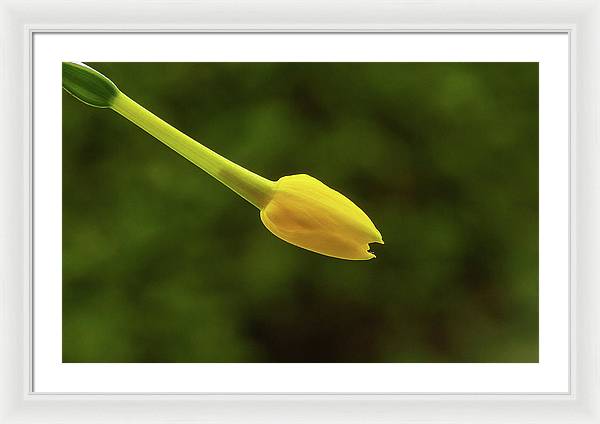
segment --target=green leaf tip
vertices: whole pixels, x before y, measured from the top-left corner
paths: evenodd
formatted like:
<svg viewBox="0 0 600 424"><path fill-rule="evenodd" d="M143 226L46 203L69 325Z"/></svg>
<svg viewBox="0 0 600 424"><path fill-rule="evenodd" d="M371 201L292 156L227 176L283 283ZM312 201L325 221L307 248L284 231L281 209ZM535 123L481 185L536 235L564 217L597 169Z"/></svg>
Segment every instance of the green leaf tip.
<svg viewBox="0 0 600 424"><path fill-rule="evenodd" d="M62 62L62 80L63 88L69 93L81 101L92 106L102 108L110 108L119 91L115 84L105 76L93 69L85 65L71 62Z"/></svg>

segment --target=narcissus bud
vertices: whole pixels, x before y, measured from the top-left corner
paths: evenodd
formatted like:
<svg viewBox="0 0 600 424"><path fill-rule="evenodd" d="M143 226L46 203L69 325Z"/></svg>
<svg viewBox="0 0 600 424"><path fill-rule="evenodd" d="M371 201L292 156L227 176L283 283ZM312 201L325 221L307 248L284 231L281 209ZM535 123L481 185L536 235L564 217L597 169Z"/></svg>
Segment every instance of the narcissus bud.
<svg viewBox="0 0 600 424"><path fill-rule="evenodd" d="M376 256L369 251L369 243L383 243L382 236L365 213L349 199L309 175L296 175L283 177L275 182L256 174L225 158L176 129L125 95L108 78L86 65L63 62L63 88L83 102L96 107L112 109L144 130L212 176L258 208L262 222L276 236L292 244L314 252L341 259L360 260L370 259Z"/></svg>
<svg viewBox="0 0 600 424"><path fill-rule="evenodd" d="M276 236L296 246L325 255L347 260L364 260L374 258L374 254L369 251L369 243L383 243L382 237L368 216L348 198L309 175L302 174L283 177L276 182L272 199L260 212L261 221Z"/></svg>

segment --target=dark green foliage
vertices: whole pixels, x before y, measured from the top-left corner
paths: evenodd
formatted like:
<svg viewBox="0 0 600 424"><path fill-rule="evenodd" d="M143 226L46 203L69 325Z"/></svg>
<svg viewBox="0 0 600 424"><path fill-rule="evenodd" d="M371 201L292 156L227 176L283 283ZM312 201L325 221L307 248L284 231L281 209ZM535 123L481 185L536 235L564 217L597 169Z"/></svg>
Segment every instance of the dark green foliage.
<svg viewBox="0 0 600 424"><path fill-rule="evenodd" d="M232 160L270 179L297 173L311 174L355 201L373 220L387 244L375 246L377 258L367 262L340 261L308 252L276 239L259 221L258 210L116 113L87 107L65 93L63 97L63 356L65 362L532 362L538 361L538 67L536 63L89 63L114 81L127 95L179 129Z"/></svg>

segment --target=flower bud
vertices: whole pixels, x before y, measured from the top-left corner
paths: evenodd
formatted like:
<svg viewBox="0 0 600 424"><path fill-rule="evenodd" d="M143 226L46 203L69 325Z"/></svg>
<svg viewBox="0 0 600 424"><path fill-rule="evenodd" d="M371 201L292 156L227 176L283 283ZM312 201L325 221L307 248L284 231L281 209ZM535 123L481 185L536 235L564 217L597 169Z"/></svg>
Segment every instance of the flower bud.
<svg viewBox="0 0 600 424"><path fill-rule="evenodd" d="M355 260L366 260L376 257L369 250L369 243L383 243L382 236L370 219L362 210L346 197L309 175L302 174L283 177L276 182L271 200L261 209L260 216L263 223L273 234L285 241L302 248L325 255L342 259Z"/></svg>
<svg viewBox="0 0 600 424"><path fill-rule="evenodd" d="M369 243L383 243L382 236L367 215L349 199L314 178L304 174L283 177L275 183L234 163L194 140L156 116L121 92L111 80L86 65L63 61L63 88L79 100L91 106L112 109L144 130L230 188L242 197L260 209L261 220L274 235L296 246L318 253L336 258L352 260L364 260L376 257L370 250Z"/></svg>

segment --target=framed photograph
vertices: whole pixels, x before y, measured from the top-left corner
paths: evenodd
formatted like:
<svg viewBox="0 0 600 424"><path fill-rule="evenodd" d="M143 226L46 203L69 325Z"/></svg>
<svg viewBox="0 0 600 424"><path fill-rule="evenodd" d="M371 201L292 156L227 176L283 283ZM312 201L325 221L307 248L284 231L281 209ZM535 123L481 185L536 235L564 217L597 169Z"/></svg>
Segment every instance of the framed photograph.
<svg viewBox="0 0 600 424"><path fill-rule="evenodd" d="M133 1L120 4L122 14L95 1L91 10L48 1L29 6L3 2L3 111L5 228L3 240L2 415L6 422L154 421L265 422L599 422L598 337L596 242L599 85L597 81L600 7L596 2L504 5L498 3L358 3L342 11L323 4L285 5L261 3L207 5Z"/></svg>

